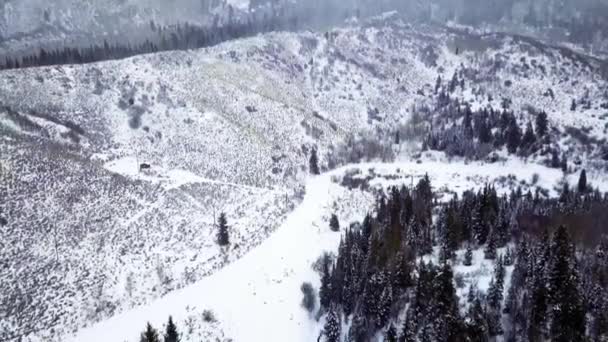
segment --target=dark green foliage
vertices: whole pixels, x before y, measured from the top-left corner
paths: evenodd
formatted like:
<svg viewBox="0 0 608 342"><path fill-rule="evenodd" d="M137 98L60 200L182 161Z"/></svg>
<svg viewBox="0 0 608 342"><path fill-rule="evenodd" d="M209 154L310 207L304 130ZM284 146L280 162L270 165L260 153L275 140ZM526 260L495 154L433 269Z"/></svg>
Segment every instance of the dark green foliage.
<svg viewBox="0 0 608 342"><path fill-rule="evenodd" d="M303 295L303 298L301 303L302 307L306 309L307 311L312 313L315 307L316 301L316 296L315 291L313 287L310 283L306 282L301 285L301 291Z"/></svg>
<svg viewBox="0 0 608 342"><path fill-rule="evenodd" d="M536 117L535 125L536 131L536 133L539 138L543 138L548 132L548 121L546 112L542 111Z"/></svg>
<svg viewBox="0 0 608 342"><path fill-rule="evenodd" d="M574 99L572 99L571 104L570 110L574 112L575 110L576 112L577 107L576 100Z"/></svg>
<svg viewBox="0 0 608 342"><path fill-rule="evenodd" d="M533 128L531 122L528 122L524 135L521 141L521 148L523 149L530 150L536 142L536 136L533 130Z"/></svg>
<svg viewBox="0 0 608 342"><path fill-rule="evenodd" d="M331 282L332 278L331 273L331 261L328 257L324 257L322 262L321 269L321 286L319 290L320 304L322 309L328 309L332 301L332 286Z"/></svg>
<svg viewBox="0 0 608 342"><path fill-rule="evenodd" d="M340 226L338 218L336 214L332 214L329 225L330 225L330 229L335 232L337 232L340 230Z"/></svg>
<svg viewBox="0 0 608 342"><path fill-rule="evenodd" d="M320 173L318 163L318 159L317 152L316 148L313 148L309 159L309 172L314 175L319 175Z"/></svg>
<svg viewBox="0 0 608 342"><path fill-rule="evenodd" d="M516 153L521 143L521 129L514 117L509 124L507 129L506 140L507 146L509 153Z"/></svg>
<svg viewBox="0 0 608 342"><path fill-rule="evenodd" d="M393 324L390 324L385 334L384 339L385 342L397 342L397 333L395 328Z"/></svg>
<svg viewBox="0 0 608 342"><path fill-rule="evenodd" d="M498 197L494 188L489 185L475 192L469 191L447 203L437 203L428 177L424 177L413 189L393 188L377 197L375 215L366 215L362 224L345 229L335 262L329 258L321 265L320 299L324 313L333 308L342 317L354 317L348 336L349 341L369 341L375 334L387 334L397 312L407 311L398 341L486 341L499 335L508 342L517 338L536 341L549 338L579 340L588 329L588 335L599 336L608 333L608 315L604 313L608 300L594 300L592 306L590 298L602 298L608 285L608 255L608 240L593 253L580 254L588 261L580 265L572 243L557 243L566 239L558 232L552 244L549 231L556 220L567 220L568 215L591 215L588 208L608 208L608 197L589 191L581 195L567 190L562 201L547 199L517 189L508 196ZM454 275L451 266L453 253L466 247L465 263L472 261L473 248L485 247L487 256L496 260L492 282L487 293L478 293L474 283L470 284L467 300L471 305L465 319L459 310ZM433 247L441 247L442 261L439 265L418 261L417 257L431 252ZM507 269L512 265L513 270L509 289L505 284ZM557 266L565 263L558 256L566 252L567 268ZM588 295L587 287L594 289L594 296ZM584 219L579 224L583 226L593 221ZM594 265L593 268L581 270L582 265ZM432 213L439 213L434 225ZM517 242L516 253L510 248ZM496 252L505 247L505 253ZM565 321L566 314L573 319Z"/></svg>
<svg viewBox="0 0 608 342"><path fill-rule="evenodd" d="M584 340L586 325L585 311L582 294L580 292L579 278L574 268L575 255L573 246L568 233L565 227L561 226L555 234L552 245L552 252L553 260L551 269L549 275L549 301L552 305L552 321L550 330L550 334L553 341L559 342L574 341L580 341Z"/></svg>
<svg viewBox="0 0 608 342"><path fill-rule="evenodd" d="M464 259L463 264L466 266L470 266L472 265L472 261L473 255L472 249L470 244L468 244L467 247L464 257Z"/></svg>
<svg viewBox="0 0 608 342"><path fill-rule="evenodd" d="M171 316L169 316L169 318L164 336L164 342L178 342L180 341L179 336L176 325L175 325Z"/></svg>
<svg viewBox="0 0 608 342"><path fill-rule="evenodd" d="M486 318L486 314L482 307L481 302L479 298L475 298L472 303L467 314L468 320L466 326L467 334L471 337L470 341L481 342L485 342L489 341L490 337L489 332L489 327Z"/></svg>
<svg viewBox="0 0 608 342"><path fill-rule="evenodd" d="M578 191L579 193L583 193L587 192L588 188L587 187L587 181L586 170L583 169L580 174L578 182Z"/></svg>
<svg viewBox="0 0 608 342"><path fill-rule="evenodd" d="M340 315L337 311L335 307L331 307L328 314L326 320L323 331L326 338L326 342L339 342L341 334L341 322Z"/></svg>
<svg viewBox="0 0 608 342"><path fill-rule="evenodd" d="M225 213L221 213L218 220L218 222L217 243L221 246L226 246L230 244L229 232L229 228L227 224L227 219Z"/></svg>
<svg viewBox="0 0 608 342"><path fill-rule="evenodd" d="M140 342L160 342L159 336L158 335L158 331L152 327L152 325L148 322L146 326L146 330L141 334L140 338Z"/></svg>

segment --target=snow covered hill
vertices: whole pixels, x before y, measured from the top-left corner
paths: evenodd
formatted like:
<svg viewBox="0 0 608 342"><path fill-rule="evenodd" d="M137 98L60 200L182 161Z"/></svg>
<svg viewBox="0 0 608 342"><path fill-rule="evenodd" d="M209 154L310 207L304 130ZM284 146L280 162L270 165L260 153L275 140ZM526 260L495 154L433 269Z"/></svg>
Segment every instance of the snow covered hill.
<svg viewBox="0 0 608 342"><path fill-rule="evenodd" d="M349 162L335 151L352 148L363 135L397 154L407 146L392 145L394 132L411 123L413 108L433 104L436 78L449 79L457 69L466 75L466 86L453 95L477 108L490 104L498 108L503 98L510 99L518 115L527 119L529 106L548 111L550 125L562 132L567 125L585 131L595 143L586 144L565 134L562 142L582 159L580 167L600 164L598 147L606 137L608 118L604 105L608 100L606 79L601 75L602 62L585 56L504 35L477 36L436 27L412 27L389 15L382 18L326 32L274 33L194 51L162 53L94 64L24 69L0 72L0 125L1 209L8 223L1 233L0 281L8 286L0 295L0 339L24 335L33 341L56 341L90 324L150 303L165 295L197 288L212 291L220 284L207 276L219 270L217 278L246 266L223 266L245 255L270 253L255 248L269 237L286 236L289 224L313 202L316 186L307 186L303 207L290 214L302 200L311 149L318 149L323 168ZM227 213L233 242L227 251L216 247L214 221L221 211ZM213 302L226 335L239 337L240 316L229 317L234 307ZM164 320L169 313L140 309L138 319ZM570 106L573 97L590 104L572 113ZM175 315L186 320L184 297L177 305ZM319 255L305 255L293 266L301 266ZM141 328L136 320L127 334L131 336ZM554 170L548 184L562 176ZM139 171L141 163L150 164L150 170ZM211 300L203 295L200 310ZM326 233L302 239L322 239ZM321 215L317 219L319 228L325 224ZM295 299L286 300L285 305L298 304ZM443 173L443 162L433 166ZM302 276L290 282L298 287ZM432 166L421 164L421 173ZM493 181L490 173L481 182Z"/></svg>
<svg viewBox="0 0 608 342"><path fill-rule="evenodd" d="M529 187L551 188L561 177L560 172L536 165L525 165L515 160L503 165L446 163L429 159L422 163L407 162L397 163L371 163L350 165L310 179L306 185L307 192L302 202L286 219L276 233L247 255L216 273L184 289L176 291L150 304L118 315L75 334L69 341L136 341L148 321L158 328L162 328L171 314L183 333L183 342L191 342L203 340L260 342L265 341L316 341L324 325L300 305L302 295L299 289L302 283L312 281L315 288L319 288L319 277L312 265L324 252L337 253L342 234L329 230L329 220L332 213L339 216L343 227L362 221L365 214L373 210L374 193L342 186L341 180L356 169L365 177L370 177L371 188L386 189L391 185L417 183L425 174L429 175L434 188L445 190L445 200L452 198L453 192L460 193L465 190L479 189L490 180L512 176L516 185L531 179L534 173L543 174L538 183ZM470 284L475 283L481 291L486 291L493 271L493 261L484 260L483 250L474 252L474 264L469 267L460 266L455 269L456 275L464 279L464 285L460 287L460 297L465 298ZM608 179L604 176L593 180L604 190L608 190ZM498 191L503 193L512 188L512 183L498 184ZM216 322L204 317L213 312Z"/></svg>
<svg viewBox="0 0 608 342"><path fill-rule="evenodd" d="M151 22L158 26L169 26L187 22L191 24L207 25L215 14L224 15L228 13L228 6L232 6L234 11L247 10L249 0L202 0L198 1L188 0L167 1L151 0L92 0L88 1L56 0L52 2L36 0L7 0L0 2L0 49L4 54L23 53L30 54L40 48L48 48L65 45L72 46L87 46L93 41L99 44L105 39L125 42L125 33L129 31L129 40L149 36L151 32Z"/></svg>

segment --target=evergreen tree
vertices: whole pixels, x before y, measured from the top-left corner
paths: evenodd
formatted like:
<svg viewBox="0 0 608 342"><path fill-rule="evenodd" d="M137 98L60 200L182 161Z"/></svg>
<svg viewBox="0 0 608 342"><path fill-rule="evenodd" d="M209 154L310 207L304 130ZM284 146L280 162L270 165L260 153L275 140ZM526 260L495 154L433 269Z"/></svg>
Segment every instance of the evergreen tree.
<svg viewBox="0 0 608 342"><path fill-rule="evenodd" d="M178 342L180 341L179 336L176 325L174 323L171 316L169 316L169 318L164 336L164 342Z"/></svg>
<svg viewBox="0 0 608 342"><path fill-rule="evenodd" d="M473 255L472 249L470 244L468 244L467 247L464 257L464 263L463 261L464 266L470 266L472 265L472 261Z"/></svg>
<svg viewBox="0 0 608 342"><path fill-rule="evenodd" d="M545 326L547 321L547 310L548 308L546 288L543 275L537 274L534 280L532 289L530 314L528 319L529 323L528 335L531 341L540 341L544 339L546 334L545 330L546 330Z"/></svg>
<svg viewBox="0 0 608 342"><path fill-rule="evenodd" d="M482 143L490 143L492 140L492 133L491 129L488 124L487 119L485 116L479 119L479 127L477 127L479 141Z"/></svg>
<svg viewBox="0 0 608 342"><path fill-rule="evenodd" d="M493 260L496 258L497 254L496 247L497 249L497 241L496 234L494 230L492 230L488 239L486 246L484 250L484 258L489 260Z"/></svg>
<svg viewBox="0 0 608 342"><path fill-rule="evenodd" d="M509 153L515 153L519 147L521 142L521 130L515 118L512 118L509 125L507 129L507 138L506 140Z"/></svg>
<svg viewBox="0 0 608 342"><path fill-rule="evenodd" d="M578 275L574 269L575 257L574 251L567 230L564 226L560 226L555 234L552 246L552 252L553 260L549 278L549 298L552 306L551 313L552 319L550 333L552 340L557 342L576 341L583 341L586 329L586 315L582 295L580 292L578 281Z"/></svg>
<svg viewBox="0 0 608 342"><path fill-rule="evenodd" d="M396 330L393 324L390 324L385 334L384 341L387 342L397 342L397 335Z"/></svg>
<svg viewBox="0 0 608 342"><path fill-rule="evenodd" d="M537 115L536 118L536 132L539 138L543 138L548 132L548 121L546 112L543 111Z"/></svg>
<svg viewBox="0 0 608 342"><path fill-rule="evenodd" d="M376 324L377 328L381 328L381 327L385 326L388 321L390 315L391 309L393 302L393 295L391 285L387 284L381 294L379 303L378 314L376 320Z"/></svg>
<svg viewBox="0 0 608 342"><path fill-rule="evenodd" d="M478 299L478 292L477 288L475 284L471 283L469 287L469 290L467 296L467 300L469 303L473 303L473 302L477 297Z"/></svg>
<svg viewBox="0 0 608 342"><path fill-rule="evenodd" d="M514 258L512 249L509 247L507 247L505 252L504 259L504 265L507 266L512 266L514 263Z"/></svg>
<svg viewBox="0 0 608 342"><path fill-rule="evenodd" d="M437 94L440 89L442 84L442 80L440 75L439 74L436 80L435 89L435 94Z"/></svg>
<svg viewBox="0 0 608 342"><path fill-rule="evenodd" d="M326 321L324 327L324 334L326 337L326 342L339 342L341 334L341 322L340 315L337 311L335 307L331 307L327 316Z"/></svg>
<svg viewBox="0 0 608 342"><path fill-rule="evenodd" d="M328 309L331 303L332 299L331 276L330 262L329 257L325 257L322 263L321 285L319 291L320 304L322 309Z"/></svg>
<svg viewBox="0 0 608 342"><path fill-rule="evenodd" d="M416 342L417 340L416 335L417 337L417 325L416 316L412 309L408 311L401 334L399 338L399 342Z"/></svg>
<svg viewBox="0 0 608 342"><path fill-rule="evenodd" d="M330 219L330 229L335 232L337 232L340 230L340 226L338 218L336 214L332 214L331 218Z"/></svg>
<svg viewBox="0 0 608 342"><path fill-rule="evenodd" d="M160 342L160 341L157 330L153 328L151 324L148 322L146 326L146 330L142 333L140 338L140 342Z"/></svg>
<svg viewBox="0 0 608 342"><path fill-rule="evenodd" d="M472 138L473 134L472 119L472 113L471 109L468 105L465 110L465 116L464 114L463 124L465 136L467 138Z"/></svg>
<svg viewBox="0 0 608 342"><path fill-rule="evenodd" d="M479 298L475 298L472 304L469 308L467 315L467 321L466 328L468 337L468 341L475 342L488 342L490 338L489 333L489 327L486 319L486 315L482 307L481 302Z"/></svg>
<svg viewBox="0 0 608 342"><path fill-rule="evenodd" d="M559 157L559 153L558 153L557 149L553 149L551 153L551 167L554 168L561 168L561 161Z"/></svg>
<svg viewBox="0 0 608 342"><path fill-rule="evenodd" d="M314 175L319 175L320 173L318 165L318 159L317 152L316 148L312 148L311 155L309 161L309 172Z"/></svg>
<svg viewBox="0 0 608 342"><path fill-rule="evenodd" d="M580 174L578 182L578 191L579 193L583 193L587 192L587 183L586 170L583 169Z"/></svg>
<svg viewBox="0 0 608 342"><path fill-rule="evenodd" d="M570 110L574 112L575 110L576 112L577 107L576 100L574 99L572 99Z"/></svg>
<svg viewBox="0 0 608 342"><path fill-rule="evenodd" d="M535 143L536 141L536 137L533 130L532 123L528 122L523 138L521 142L521 147L524 149L528 149L532 147Z"/></svg>
<svg viewBox="0 0 608 342"><path fill-rule="evenodd" d="M217 241L220 246L226 246L230 244L229 233L226 216L225 213L221 213L218 220L218 226Z"/></svg>

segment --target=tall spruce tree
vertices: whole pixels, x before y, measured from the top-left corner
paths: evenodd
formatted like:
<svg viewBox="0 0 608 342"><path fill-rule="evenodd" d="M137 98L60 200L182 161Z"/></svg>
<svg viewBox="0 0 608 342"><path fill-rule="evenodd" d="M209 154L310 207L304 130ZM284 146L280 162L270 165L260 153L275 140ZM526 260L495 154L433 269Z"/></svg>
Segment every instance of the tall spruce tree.
<svg viewBox="0 0 608 342"><path fill-rule="evenodd" d="M140 342L160 342L159 336L158 335L158 331L152 327L152 325L148 322L146 326L146 330L141 334L140 338Z"/></svg>
<svg viewBox="0 0 608 342"><path fill-rule="evenodd" d="M322 264L321 277L321 285L319 291L320 304L322 309L329 309L332 299L332 295L331 282L332 279L331 274L331 263L329 257L325 257L327 258L323 258Z"/></svg>
<svg viewBox="0 0 608 342"><path fill-rule="evenodd" d="M579 278L575 268L575 253L569 235L565 226L560 226L554 236L552 247L552 254L553 260L551 269L549 275L549 296L551 307L551 315L552 319L550 333L552 340L556 342L577 341L583 341L586 329L586 314L583 301L583 297L580 291Z"/></svg>
<svg viewBox="0 0 608 342"><path fill-rule="evenodd" d="M329 311L326 320L323 331L326 338L326 342L339 342L341 334L341 322L340 315L335 307L332 306Z"/></svg>
<svg viewBox="0 0 608 342"><path fill-rule="evenodd" d="M583 193L587 192L587 181L586 170L583 169L580 174L578 182L578 191L579 193Z"/></svg>
<svg viewBox="0 0 608 342"><path fill-rule="evenodd" d="M179 336L176 325L175 325L171 316L169 316L169 318L164 336L164 342L178 342L180 341Z"/></svg>
<svg viewBox="0 0 608 342"><path fill-rule="evenodd" d="M316 148L313 148L309 159L309 172L314 175L319 175L320 173L318 163L318 159L317 152Z"/></svg>
<svg viewBox="0 0 608 342"><path fill-rule="evenodd" d="M470 266L472 265L473 253L472 248L470 243L468 244L467 245L466 252L465 252L463 264L465 266Z"/></svg>
<svg viewBox="0 0 608 342"><path fill-rule="evenodd" d="M391 323L388 328L385 334L384 339L385 342L397 342L397 333L395 328L393 324Z"/></svg>
<svg viewBox="0 0 608 342"><path fill-rule="evenodd" d="M535 123L536 133L537 134L539 138L543 138L548 132L548 123L547 116L546 112L542 111L536 117Z"/></svg>
<svg viewBox="0 0 608 342"><path fill-rule="evenodd" d="M507 129L507 138L506 140L509 153L516 153L520 145L521 141L521 130L518 124L516 119L513 117L510 121L509 125Z"/></svg>
<svg viewBox="0 0 608 342"><path fill-rule="evenodd" d="M225 213L221 213L218 220L218 222L217 243L221 246L226 246L230 244L229 232L229 228L227 222L226 214Z"/></svg>
<svg viewBox="0 0 608 342"><path fill-rule="evenodd" d="M332 214L330 220L329 224L332 231L337 232L340 230L340 226L338 218L336 214Z"/></svg>

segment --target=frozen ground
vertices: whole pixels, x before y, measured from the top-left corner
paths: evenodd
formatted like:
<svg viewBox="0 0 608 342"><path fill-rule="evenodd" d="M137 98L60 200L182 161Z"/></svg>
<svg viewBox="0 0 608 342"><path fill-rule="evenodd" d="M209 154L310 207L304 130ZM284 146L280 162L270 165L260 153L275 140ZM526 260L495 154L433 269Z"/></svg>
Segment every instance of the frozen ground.
<svg viewBox="0 0 608 342"><path fill-rule="evenodd" d="M320 281L310 265L325 251L336 252L341 235L328 230L329 214L337 212L343 227L351 222L361 220L373 203L373 194L359 190L350 190L339 185L339 180L345 173L357 168L367 175L373 169L374 179L370 184L376 187L386 187L393 184L409 183L411 179L415 182L428 173L434 188L454 188L457 192L482 186L502 176L513 175L516 181L530 179L534 173L542 173L537 186L550 188L560 177L560 173L535 165L529 165L516 161L496 165L453 163L427 160L421 163L405 162L387 164L373 163L350 165L308 180L304 200L287 218L276 232L258 247L230 265L192 285L174 292L152 303L118 315L108 320L82 330L72 337L70 341L137 341L140 332L148 321L158 328L162 327L169 315L173 315L184 333L184 342L197 341L203 336L213 336L222 340L254 342L281 341L315 341L323 324L316 321L300 305L301 297L300 284L310 280L317 289ZM459 289L459 295L466 295L469 284L476 283L480 291L486 291L493 271L493 262L483 259L483 250L474 251L473 267L457 266L454 271L462 276L465 286ZM219 322L211 324L203 319L204 310L212 310ZM496 184L499 191L507 191L513 184ZM506 290L512 267L507 267ZM404 176L396 181L393 176ZM600 179L594 179L596 184L600 184Z"/></svg>

